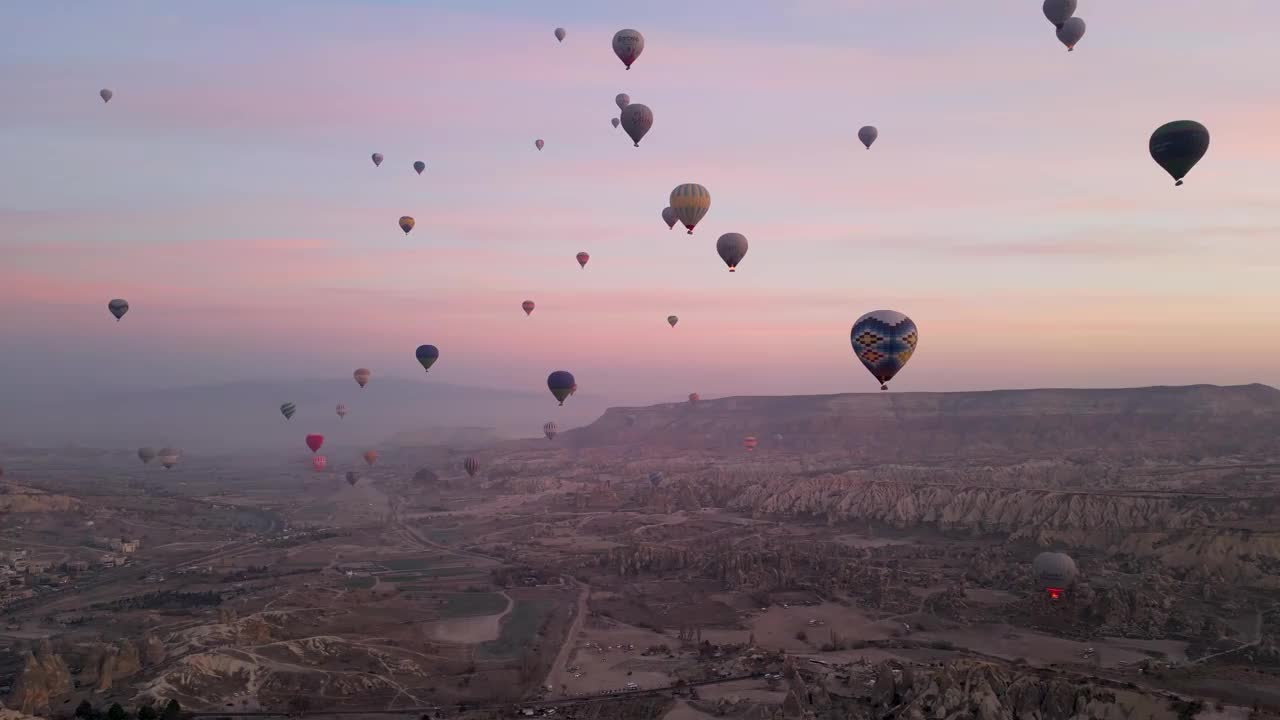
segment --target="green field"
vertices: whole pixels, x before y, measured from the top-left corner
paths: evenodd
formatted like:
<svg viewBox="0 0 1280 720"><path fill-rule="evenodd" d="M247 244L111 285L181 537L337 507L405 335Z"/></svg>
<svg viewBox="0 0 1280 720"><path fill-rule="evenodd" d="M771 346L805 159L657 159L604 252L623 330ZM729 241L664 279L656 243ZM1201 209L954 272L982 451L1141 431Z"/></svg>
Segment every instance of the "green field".
<svg viewBox="0 0 1280 720"><path fill-rule="evenodd" d="M373 577L365 577L356 577L346 578L345 583L346 587L350 589L368 589L373 587L376 583L377 579Z"/></svg>
<svg viewBox="0 0 1280 720"><path fill-rule="evenodd" d="M558 605L554 600L546 599L518 600L511 612L503 619L499 639L480 644L478 652L479 657L493 658L516 656L526 648L532 646L541 627Z"/></svg>
<svg viewBox="0 0 1280 720"><path fill-rule="evenodd" d="M441 607L440 612L442 618L451 618L492 615L500 613L507 608L507 599L499 593L458 593L445 596L445 605Z"/></svg>
<svg viewBox="0 0 1280 720"><path fill-rule="evenodd" d="M378 561L379 564L390 571L401 571L424 570L428 569L432 566L439 563L439 559L423 557L416 558L400 558Z"/></svg>

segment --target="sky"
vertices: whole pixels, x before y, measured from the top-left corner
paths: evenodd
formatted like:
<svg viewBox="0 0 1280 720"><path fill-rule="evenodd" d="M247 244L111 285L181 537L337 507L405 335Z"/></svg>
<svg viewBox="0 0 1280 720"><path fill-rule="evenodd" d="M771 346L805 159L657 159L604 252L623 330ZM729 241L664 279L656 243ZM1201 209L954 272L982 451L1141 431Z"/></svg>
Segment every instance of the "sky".
<svg viewBox="0 0 1280 720"><path fill-rule="evenodd" d="M201 383L347 377L359 365L382 375L543 393L550 370L571 369L583 391L626 402L671 402L687 395L876 392L877 384L851 353L848 328L864 312L885 307L909 314L920 328L920 346L893 391L1261 382L1280 386L1280 203L1276 28L1280 5L1264 0L1079 0L1089 32L1068 54L1034 0L834 0L566 1L223 0L202 2L45 0L0 9L0 392L17 387L168 387ZM1180 189L1147 155L1154 128L1177 118L1202 121L1213 135L1208 153ZM671 188L687 181L708 187L713 206L692 237L660 221ZM610 124L619 91L652 108L656 122L638 149ZM624 27L644 33L645 51L629 72L610 52L611 34ZM714 252L723 232L743 232L751 250L733 275ZM441 361L424 377L413 357L422 342L439 346ZM132 310L117 324L105 310L110 298L127 298ZM865 123L880 129L870 152L855 137ZM401 214L418 220L408 237L396 225ZM573 258L582 249L593 257L584 271Z"/></svg>

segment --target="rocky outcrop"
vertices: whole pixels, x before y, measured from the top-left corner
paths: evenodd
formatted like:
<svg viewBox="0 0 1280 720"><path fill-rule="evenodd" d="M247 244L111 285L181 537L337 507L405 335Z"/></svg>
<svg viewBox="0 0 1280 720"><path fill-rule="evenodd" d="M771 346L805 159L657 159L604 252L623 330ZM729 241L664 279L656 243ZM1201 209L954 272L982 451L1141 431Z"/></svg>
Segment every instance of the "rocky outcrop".
<svg viewBox="0 0 1280 720"><path fill-rule="evenodd" d="M1018 673L997 665L961 660L938 670L917 672L908 680L903 672L884 662L875 669L872 703L879 717L892 717L907 720L962 717L980 720L1004 720L1008 718L1036 718L1040 720L1077 720L1108 717L1106 707L1115 705L1116 698L1113 692L1065 679L1046 679L1035 675Z"/></svg>
<svg viewBox="0 0 1280 720"><path fill-rule="evenodd" d="M114 644L104 646L93 654L95 662L92 668L96 678L95 692L108 692L118 680L131 677L141 671L141 661L137 645L128 640L122 640Z"/></svg>
<svg viewBox="0 0 1280 720"><path fill-rule="evenodd" d="M141 653L144 667L153 667L160 664L165 660L167 655L165 645L155 635L148 633L143 638Z"/></svg>
<svg viewBox="0 0 1280 720"><path fill-rule="evenodd" d="M8 483L0 483L0 514L7 513L56 513L79 511L82 507L79 501L68 496L52 494L31 488Z"/></svg>
<svg viewBox="0 0 1280 720"><path fill-rule="evenodd" d="M34 652L28 651L25 658L24 668L14 684L8 703L14 706L21 712L28 715L46 713L71 691L71 678L66 664L61 657L55 654L48 639L40 641Z"/></svg>

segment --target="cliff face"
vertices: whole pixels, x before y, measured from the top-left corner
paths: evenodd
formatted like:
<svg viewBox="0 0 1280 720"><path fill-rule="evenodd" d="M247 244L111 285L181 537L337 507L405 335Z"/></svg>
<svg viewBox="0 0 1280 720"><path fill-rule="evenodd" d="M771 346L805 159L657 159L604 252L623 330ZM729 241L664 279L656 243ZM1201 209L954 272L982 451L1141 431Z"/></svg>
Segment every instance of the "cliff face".
<svg viewBox="0 0 1280 720"><path fill-rule="evenodd" d="M80 503L71 497L46 493L42 491L8 483L0 483L0 513L47 513L76 511L80 509Z"/></svg>
<svg viewBox="0 0 1280 720"><path fill-rule="evenodd" d="M47 639L41 641L35 651L27 653L23 670L14 684L9 703L14 706L21 712L28 715L49 713L54 704L71 691L71 679L67 666L61 657L53 653L51 645Z"/></svg>

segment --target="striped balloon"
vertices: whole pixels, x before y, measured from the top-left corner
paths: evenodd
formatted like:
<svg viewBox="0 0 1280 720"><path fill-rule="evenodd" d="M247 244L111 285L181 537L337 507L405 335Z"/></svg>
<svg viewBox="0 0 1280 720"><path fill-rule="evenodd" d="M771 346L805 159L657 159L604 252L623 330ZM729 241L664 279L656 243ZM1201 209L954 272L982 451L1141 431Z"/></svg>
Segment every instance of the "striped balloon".
<svg viewBox="0 0 1280 720"><path fill-rule="evenodd" d="M315 455L312 459L312 465L314 470L321 471L325 469L327 465L327 458L322 455Z"/></svg>
<svg viewBox="0 0 1280 720"><path fill-rule="evenodd" d="M747 436L743 441L744 448L748 451L752 451L758 446L758 441L756 437L752 436Z"/></svg>
<svg viewBox="0 0 1280 720"><path fill-rule="evenodd" d="M474 477L479 468L479 462L473 457L467 457L464 462L464 468L470 477Z"/></svg>
<svg viewBox="0 0 1280 720"><path fill-rule="evenodd" d="M286 419L291 419L296 411L296 405L291 402L286 402L280 406L280 410Z"/></svg>
<svg viewBox="0 0 1280 720"><path fill-rule="evenodd" d="M336 407L336 412L340 419L344 418L347 413L348 415L348 410L346 405L340 402Z"/></svg>
<svg viewBox="0 0 1280 720"><path fill-rule="evenodd" d="M688 234L692 234L695 226L706 214L709 209L711 202L709 191L703 186L693 183L687 183L677 186L671 193L669 199L669 205L675 212L677 219L681 221L688 230Z"/></svg>
<svg viewBox="0 0 1280 720"><path fill-rule="evenodd" d="M558 425L553 421L549 421L543 425L543 429L544 433L548 440L553 440L558 433Z"/></svg>

